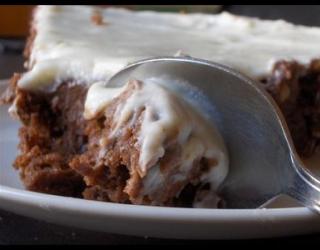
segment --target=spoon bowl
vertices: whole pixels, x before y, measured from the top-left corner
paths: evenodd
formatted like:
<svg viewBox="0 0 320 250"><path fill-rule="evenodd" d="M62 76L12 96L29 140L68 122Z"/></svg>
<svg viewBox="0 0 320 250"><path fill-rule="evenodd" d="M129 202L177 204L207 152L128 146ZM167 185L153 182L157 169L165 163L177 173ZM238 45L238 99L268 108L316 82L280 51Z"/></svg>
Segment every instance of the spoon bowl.
<svg viewBox="0 0 320 250"><path fill-rule="evenodd" d="M187 57L163 57L144 60L131 64L110 79L107 86L118 86L131 79L144 80L152 78L165 78L170 81L188 84L179 84L182 96L188 101L194 101L201 104L204 113L212 119L223 137L228 148L230 163L229 175L219 189L219 193L225 202L226 208L258 208L271 199L281 194L286 194L315 211L320 211L319 205L320 197L320 183L304 166L294 148L290 134L282 114L277 105L265 90L261 84L228 67L213 62ZM188 91L187 85L197 90L198 95ZM209 100L210 106L207 101L202 100Z"/></svg>

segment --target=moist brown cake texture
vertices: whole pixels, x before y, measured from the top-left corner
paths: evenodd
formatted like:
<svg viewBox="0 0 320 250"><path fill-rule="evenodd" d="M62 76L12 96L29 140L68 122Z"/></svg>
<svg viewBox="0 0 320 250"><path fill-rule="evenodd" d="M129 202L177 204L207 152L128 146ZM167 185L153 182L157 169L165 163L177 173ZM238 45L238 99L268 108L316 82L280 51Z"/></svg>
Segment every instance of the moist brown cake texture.
<svg viewBox="0 0 320 250"><path fill-rule="evenodd" d="M135 147L136 133L140 125L139 118L133 127L127 127L116 141L104 141L108 154L98 157L101 152L100 138L107 138L113 119L112 115L117 103L116 99L104 116L88 121L83 119L84 102L87 90L87 85L76 85L71 82L64 83L52 94L30 93L17 88L18 74L13 77L10 86L2 98L2 102L11 103L15 99L16 111L23 124L19 131L20 141L20 154L13 165L20 171L21 177L27 189L35 191L67 196L82 197L88 199L126 203L145 204L150 204L155 197L144 197L138 194L142 187L141 179L136 173L132 174L129 170L136 165L139 154L139 149ZM296 62L280 61L276 63L271 75L261 81L278 104L284 114L293 137L296 148L302 156L310 156L320 144L320 60L315 60L306 67ZM181 186L171 189L164 190L164 197L158 197L164 205L187 206L191 204L198 187L190 178L190 183L181 183ZM169 156L175 154L172 146L172 153L169 148L167 154L168 159L162 159L169 164L175 159ZM173 194L183 186L181 194L177 199ZM205 168L205 162L202 161L199 167ZM142 117L143 109L137 116Z"/></svg>
<svg viewBox="0 0 320 250"><path fill-rule="evenodd" d="M302 65L297 62L278 61L275 65L270 76L263 80L266 88L273 97L284 114L296 148L299 154L303 157L308 157L312 155L320 144L320 59L315 59L308 66Z"/></svg>
<svg viewBox="0 0 320 250"><path fill-rule="evenodd" d="M70 196L80 197L85 186L82 177L69 167L69 163L74 155L78 154L84 151L87 139L83 131L86 123L82 117L84 100L87 89L81 85L76 85L71 87L67 84L62 84L54 94L46 95L39 93L32 93L16 88L16 82L19 78L19 75L15 75L12 80L10 90L5 95L3 99L5 101L15 100L16 110L16 114L22 122L22 126L19 131L20 142L19 145L20 153L13 164L20 172L21 177L27 189L46 193Z"/></svg>
<svg viewBox="0 0 320 250"><path fill-rule="evenodd" d="M200 183L200 175L206 165L205 160L196 160L193 165L192 169L185 180L177 182L171 180L181 163L181 147L177 142L176 137L171 138L164 144L165 151L164 156L154 165L159 165L160 171L165 177L161 190L145 193L143 178L139 173L140 167L139 161L140 147L137 141L140 133L141 125L144 115L144 109L139 110L128 119L117 131L117 136L111 137L113 129L116 124L114 114L121 103L124 103L137 88L140 88L140 83L134 80L125 91L111 102L108 107L106 112L99 117L88 122L85 132L88 138L87 148L86 152L75 157L70 164L70 167L75 170L83 176L87 186L83 194L84 198L126 203L152 205L180 206L181 205L186 206L189 204L183 196L191 189ZM185 190L179 198L175 195L185 188ZM193 193L191 200L195 197L196 193ZM188 195L192 195L189 191Z"/></svg>
<svg viewBox="0 0 320 250"><path fill-rule="evenodd" d="M121 129L121 134L112 141L107 141L113 122L113 114L119 103L130 95L130 91L124 93L113 101L105 114L96 119L88 121L83 119L84 101L87 90L86 85L74 85L70 83L64 83L52 94L32 93L16 88L19 75L15 75L12 79L11 85L2 100L8 102L15 100L16 114L22 122L22 126L19 131L20 141L19 147L20 153L15 161L14 165L20 172L21 177L27 189L35 191L66 196L81 197L88 199L124 203L181 206L190 206L199 188L197 179L207 163L203 160L196 162L194 168L196 172L190 173L188 180L174 185L165 185L163 192L154 194L151 198L142 194L143 183L137 171L132 171L138 167L139 149L135 146L140 125L144 110L140 110L135 117L136 121ZM175 164L178 146L171 143L166 150L165 157L160 160L161 168L165 170L168 164ZM102 137L104 140L104 146L100 146ZM181 195L176 197L177 191L181 191ZM101 154L102 150L107 153ZM170 176L171 172L166 173Z"/></svg>

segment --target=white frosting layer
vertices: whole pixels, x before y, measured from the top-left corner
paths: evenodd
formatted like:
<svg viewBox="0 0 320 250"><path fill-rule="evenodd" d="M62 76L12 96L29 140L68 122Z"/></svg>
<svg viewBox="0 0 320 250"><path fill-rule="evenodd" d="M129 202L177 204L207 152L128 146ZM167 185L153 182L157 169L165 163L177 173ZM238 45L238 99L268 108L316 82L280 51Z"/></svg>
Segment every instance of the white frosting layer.
<svg viewBox="0 0 320 250"><path fill-rule="evenodd" d="M215 15L201 14L186 14L160 13L148 11L142 12L134 12L122 9L110 8L100 11L104 23L100 26L91 20L97 8L86 6L40 6L35 15L34 24L37 34L34 41L29 64L31 71L25 74L19 82L19 87L33 90L37 89L50 90L63 80L71 79L83 83L90 83L100 80L105 80L131 62L154 56L170 56L179 52L195 57L214 61L231 66L254 78L258 78L267 74L276 60L281 59L295 59L302 63L308 63L311 58L320 57L320 28L298 26L282 21L263 21L259 19L240 17L225 13Z"/></svg>
<svg viewBox="0 0 320 250"><path fill-rule="evenodd" d="M212 123L205 119L198 111L168 88L165 86L171 82L163 82L163 84L158 84L153 81L140 82L132 81L122 87L117 89L111 89L102 82L95 83L89 90L85 108L90 113L86 113L86 118L92 118L104 111L112 100L128 88L132 91L131 95L120 103L115 112L113 117L114 121L112 135L117 136L122 127L129 122L137 122L135 116L139 111L144 110L138 142L140 148L139 165L140 169L137 170L141 177L144 178L144 189L146 193L153 192L161 189L165 178L169 178L173 185L178 182L188 180L195 161L199 161L202 157L208 159L209 171L202 174L201 179L204 183L210 183L214 191L222 182L226 176L228 171L228 157L224 143L220 135ZM161 176L159 169L158 162L165 154L166 144L172 140L181 146L180 163L176 166L169 166L169 168L179 167L173 176ZM97 106L92 100L99 99L100 105Z"/></svg>

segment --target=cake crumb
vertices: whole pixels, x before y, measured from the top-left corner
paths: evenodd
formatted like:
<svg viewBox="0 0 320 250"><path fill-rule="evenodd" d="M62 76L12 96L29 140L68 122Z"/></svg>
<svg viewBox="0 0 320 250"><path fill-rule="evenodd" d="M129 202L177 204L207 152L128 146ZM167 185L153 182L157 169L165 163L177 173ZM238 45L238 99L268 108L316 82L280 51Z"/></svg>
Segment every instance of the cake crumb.
<svg viewBox="0 0 320 250"><path fill-rule="evenodd" d="M100 11L101 10L94 10L93 13L92 17L91 15L91 20L94 24L98 26L107 25L107 22L105 22L103 17Z"/></svg>

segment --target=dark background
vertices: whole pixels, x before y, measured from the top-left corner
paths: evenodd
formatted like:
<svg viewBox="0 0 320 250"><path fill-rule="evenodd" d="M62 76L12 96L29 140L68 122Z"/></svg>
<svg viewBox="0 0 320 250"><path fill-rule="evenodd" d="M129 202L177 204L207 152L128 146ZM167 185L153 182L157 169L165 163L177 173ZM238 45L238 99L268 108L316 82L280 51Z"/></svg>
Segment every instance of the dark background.
<svg viewBox="0 0 320 250"><path fill-rule="evenodd" d="M173 240L169 240L133 237L94 232L90 231L55 225L19 216L0 210L0 245L9 244L108 244L112 245L127 244L181 244L192 243L192 241ZM277 19L281 18L297 24L320 26L320 5L292 5L288 6L282 5L229 5L222 9L235 14L244 15L269 19ZM0 78L3 79L10 77L13 72L22 70L23 59L21 55L21 49L24 45L23 40L10 40L0 39ZM283 239L299 239L308 240L320 239L319 234L311 235L282 238Z"/></svg>

